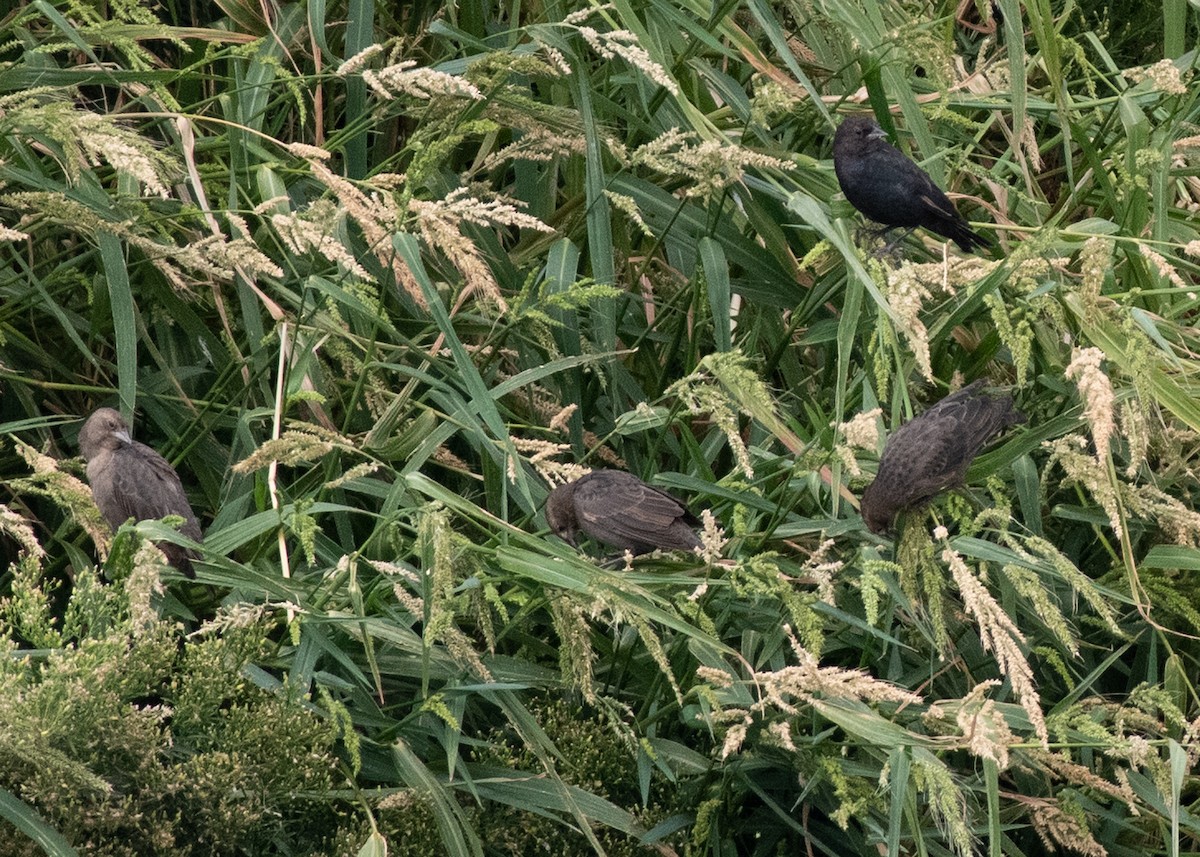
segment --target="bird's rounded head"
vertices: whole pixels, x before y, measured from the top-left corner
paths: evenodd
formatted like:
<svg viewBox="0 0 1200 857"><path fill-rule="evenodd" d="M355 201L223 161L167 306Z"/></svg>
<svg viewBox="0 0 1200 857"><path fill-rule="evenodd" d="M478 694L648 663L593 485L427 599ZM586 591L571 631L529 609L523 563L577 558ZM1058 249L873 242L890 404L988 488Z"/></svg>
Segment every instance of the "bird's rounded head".
<svg viewBox="0 0 1200 857"><path fill-rule="evenodd" d="M578 522L574 507L574 495L576 484L572 482L558 486L551 491L546 500L545 511L547 522L553 532L571 545L575 547L578 529Z"/></svg>
<svg viewBox="0 0 1200 857"><path fill-rule="evenodd" d="M877 485L873 482L863 492L860 505L860 513L869 530L876 534L884 534L890 530L898 510L884 498L880 497L875 489Z"/></svg>
<svg viewBox="0 0 1200 857"><path fill-rule="evenodd" d="M859 145L865 145L874 140L886 140L886 133L873 118L866 114L850 115L842 121L837 130L836 137L843 140L843 146L847 140L854 141Z"/></svg>
<svg viewBox="0 0 1200 857"><path fill-rule="evenodd" d="M89 461L104 450L112 451L131 444L132 440L129 427L119 412L110 408L100 408L91 414L80 431L79 438L79 446L84 459Z"/></svg>

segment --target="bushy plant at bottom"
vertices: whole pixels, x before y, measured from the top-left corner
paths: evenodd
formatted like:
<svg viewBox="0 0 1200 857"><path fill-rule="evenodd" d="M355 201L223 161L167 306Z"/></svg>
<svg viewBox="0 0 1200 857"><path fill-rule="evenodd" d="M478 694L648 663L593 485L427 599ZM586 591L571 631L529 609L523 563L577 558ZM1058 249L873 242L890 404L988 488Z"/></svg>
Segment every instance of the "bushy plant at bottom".
<svg viewBox="0 0 1200 857"><path fill-rule="evenodd" d="M49 621L52 591L30 563L17 571L3 605L5 649L0 671L0 786L33 808L81 854L97 857L271 853L345 853L333 846L348 810L327 795L342 779L335 751L336 731L299 691L253 668L270 658L274 622L260 610L233 607L192 635L158 615L160 554L149 544L131 556L111 558L106 569L116 579L105 584L90 569L76 576L60 621ZM6 823L0 823L0 857L41 854L39 847ZM23 654L13 639L37 640L40 647Z"/></svg>

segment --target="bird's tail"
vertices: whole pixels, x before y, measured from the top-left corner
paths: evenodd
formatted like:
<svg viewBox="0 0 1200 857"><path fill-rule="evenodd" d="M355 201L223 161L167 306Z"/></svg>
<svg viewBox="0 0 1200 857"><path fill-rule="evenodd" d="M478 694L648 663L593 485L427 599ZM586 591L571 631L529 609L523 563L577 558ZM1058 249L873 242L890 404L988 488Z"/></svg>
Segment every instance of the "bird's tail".
<svg viewBox="0 0 1200 857"><path fill-rule="evenodd" d="M945 236L955 241L963 252L973 252L976 247L987 250L993 247L993 242L970 229L965 220L958 219L945 221Z"/></svg>

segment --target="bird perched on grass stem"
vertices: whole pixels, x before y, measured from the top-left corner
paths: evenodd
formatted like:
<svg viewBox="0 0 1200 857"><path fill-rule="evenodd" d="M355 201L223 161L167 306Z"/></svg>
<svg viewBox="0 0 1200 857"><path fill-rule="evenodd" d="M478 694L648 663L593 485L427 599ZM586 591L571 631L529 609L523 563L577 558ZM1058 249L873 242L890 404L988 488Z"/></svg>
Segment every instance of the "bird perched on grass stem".
<svg viewBox="0 0 1200 857"><path fill-rule="evenodd" d="M872 532L881 533L889 529L899 511L921 505L942 491L961 484L972 461L989 441L1009 427L1026 421L1026 416L1015 408L1010 396L987 396L981 379L944 398L935 405L901 427L888 438L875 479L862 494L860 513Z"/></svg>
<svg viewBox="0 0 1200 857"><path fill-rule="evenodd" d="M923 227L941 236L955 241L964 252L992 246L990 241L972 230L943 192L923 169L887 141L885 133L875 121L864 115L853 115L843 120L835 134L833 154L835 172L842 191L853 206L867 217L891 229L904 227L907 231L897 241L918 227Z"/></svg>
<svg viewBox="0 0 1200 857"><path fill-rule="evenodd" d="M597 469L573 482L558 486L549 495L546 502L546 517L551 529L561 538L575 547L580 531L598 541L623 551L628 550L637 555L649 552L657 548L689 550L701 544L693 528L700 523L680 501L624 471Z"/></svg>
<svg viewBox="0 0 1200 857"><path fill-rule="evenodd" d="M202 539L200 527L177 474L167 460L149 446L132 440L129 426L118 412L110 408L99 408L87 420L79 433L79 446L87 465L87 474L97 506L114 531L127 520L153 520L176 514L185 520L179 532L198 543ZM194 577L191 560L195 555L180 546L161 541L158 545L172 566L188 577Z"/></svg>

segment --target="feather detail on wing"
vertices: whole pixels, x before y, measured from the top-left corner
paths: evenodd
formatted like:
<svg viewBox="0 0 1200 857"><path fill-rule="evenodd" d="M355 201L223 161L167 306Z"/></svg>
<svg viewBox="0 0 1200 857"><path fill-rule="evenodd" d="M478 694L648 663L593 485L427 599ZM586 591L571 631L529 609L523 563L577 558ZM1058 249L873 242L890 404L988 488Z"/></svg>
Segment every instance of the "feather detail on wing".
<svg viewBox="0 0 1200 857"><path fill-rule="evenodd" d="M690 548L700 543L688 524L695 521L683 504L669 495L644 483L631 475L616 471L600 471L580 480L575 491L574 504L580 527L594 538L622 547L630 547L638 552L656 547L675 548Z"/></svg>

